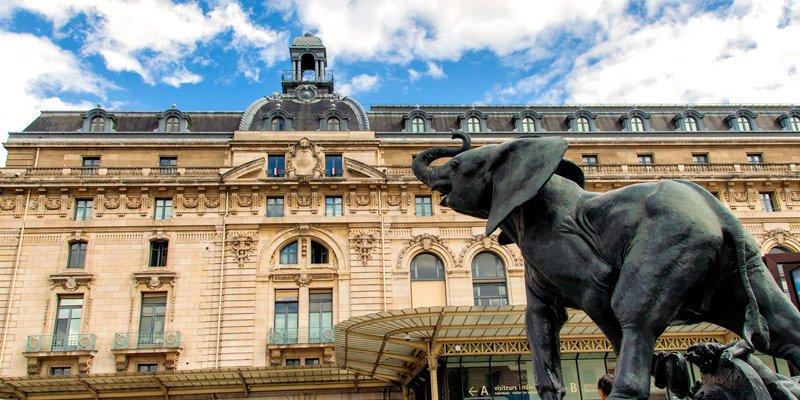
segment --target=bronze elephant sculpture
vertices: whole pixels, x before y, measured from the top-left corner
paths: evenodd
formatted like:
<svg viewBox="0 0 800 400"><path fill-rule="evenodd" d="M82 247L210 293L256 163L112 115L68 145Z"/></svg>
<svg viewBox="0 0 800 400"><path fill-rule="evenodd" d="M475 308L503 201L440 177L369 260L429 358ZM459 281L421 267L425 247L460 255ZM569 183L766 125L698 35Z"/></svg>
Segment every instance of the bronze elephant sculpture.
<svg viewBox="0 0 800 400"><path fill-rule="evenodd" d="M670 324L711 322L731 330L760 351L783 358L800 368L800 314L765 270L757 244L733 214L705 189L684 179L634 184L604 193L585 192L582 169L564 158L568 143L562 138L521 138L473 149L468 134L453 132L463 142L461 147L433 147L416 156L412 166L416 177L443 195L441 204L466 215L487 219L487 235L501 228L500 242L515 243L524 255L527 300L526 327L532 353L538 391L543 399L561 399L564 393L559 350L559 331L567 319L566 307L581 309L603 330L619 357L611 399L645 399L649 396L651 364L655 342ZM451 157L443 165L431 167L433 160Z"/></svg>

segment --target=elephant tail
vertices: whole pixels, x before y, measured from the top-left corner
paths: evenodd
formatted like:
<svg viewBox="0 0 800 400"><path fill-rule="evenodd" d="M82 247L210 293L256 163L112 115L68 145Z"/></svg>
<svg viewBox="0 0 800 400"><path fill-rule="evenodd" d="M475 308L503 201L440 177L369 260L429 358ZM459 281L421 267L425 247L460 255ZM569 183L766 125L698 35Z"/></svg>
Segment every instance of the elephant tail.
<svg viewBox="0 0 800 400"><path fill-rule="evenodd" d="M740 225L737 219L736 223L731 231L735 245L738 268L739 275L747 297L748 303L745 312L743 331L743 339L753 348L753 337L758 338L760 342L764 345L764 349L769 349L769 332L767 320L760 313L756 297L751 285L748 270L748 259L746 253L747 246L743 229ZM736 218L731 216L726 214L730 218Z"/></svg>

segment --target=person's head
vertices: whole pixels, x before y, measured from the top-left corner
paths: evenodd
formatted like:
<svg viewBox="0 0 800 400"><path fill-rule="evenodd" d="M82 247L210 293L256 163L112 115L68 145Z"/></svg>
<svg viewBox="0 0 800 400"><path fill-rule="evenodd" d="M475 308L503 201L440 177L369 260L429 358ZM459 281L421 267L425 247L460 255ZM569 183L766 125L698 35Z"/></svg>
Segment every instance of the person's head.
<svg viewBox="0 0 800 400"><path fill-rule="evenodd" d="M599 379L597 385L598 391L602 400L605 400L610 393L611 393L613 381L613 376L606 374Z"/></svg>

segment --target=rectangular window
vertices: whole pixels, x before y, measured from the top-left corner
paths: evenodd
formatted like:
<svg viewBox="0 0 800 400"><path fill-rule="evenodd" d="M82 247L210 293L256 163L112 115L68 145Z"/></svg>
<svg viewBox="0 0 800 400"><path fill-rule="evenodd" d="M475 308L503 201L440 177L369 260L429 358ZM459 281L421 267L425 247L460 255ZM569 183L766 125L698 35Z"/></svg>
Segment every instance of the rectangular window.
<svg viewBox="0 0 800 400"><path fill-rule="evenodd" d="M505 282L497 282L493 283L477 283L473 284L474 305L503 305L507 304L507 288Z"/></svg>
<svg viewBox="0 0 800 400"><path fill-rule="evenodd" d="M92 218L93 206L93 199L75 199L75 208L74 219L77 221L83 221L88 220Z"/></svg>
<svg viewBox="0 0 800 400"><path fill-rule="evenodd" d="M71 367L51 367L50 370L50 376L67 376L71 375Z"/></svg>
<svg viewBox="0 0 800 400"><path fill-rule="evenodd" d="M709 157L707 153L695 153L693 154L692 155L692 159L693 163L698 164L708 164L709 162Z"/></svg>
<svg viewBox="0 0 800 400"><path fill-rule="evenodd" d="M177 157L160 157L159 162L159 173L162 175L173 175L177 174Z"/></svg>
<svg viewBox="0 0 800 400"><path fill-rule="evenodd" d="M69 244L69 250L68 257L67 268L84 268L86 256L87 248L87 242L83 241L77 241Z"/></svg>
<svg viewBox="0 0 800 400"><path fill-rule="evenodd" d="M342 198L341 196L325 196L325 216L343 216Z"/></svg>
<svg viewBox="0 0 800 400"><path fill-rule="evenodd" d="M338 177L342 176L342 155L327 155L325 158L325 176L332 177Z"/></svg>
<svg viewBox="0 0 800 400"><path fill-rule="evenodd" d="M755 164L759 164L764 162L763 155L762 153L748 153L747 155L747 159L749 163Z"/></svg>
<svg viewBox="0 0 800 400"><path fill-rule="evenodd" d="M779 211L774 192L760 192L759 195L762 203L762 207L763 211L771 212L775 212Z"/></svg>
<svg viewBox="0 0 800 400"><path fill-rule="evenodd" d="M81 175L97 175L97 170L100 166L100 157L82 157L82 162L81 167L82 165Z"/></svg>
<svg viewBox="0 0 800 400"><path fill-rule="evenodd" d="M305 365L308 366L316 365L320 365L320 359L318 358L305 358Z"/></svg>
<svg viewBox="0 0 800 400"><path fill-rule="evenodd" d="M641 164L654 164L654 156L651 154L640 154L636 157L638 157L638 162Z"/></svg>
<svg viewBox="0 0 800 400"><path fill-rule="evenodd" d="M155 240L150 242L150 258L149 267L165 267L166 265L168 250L168 240Z"/></svg>
<svg viewBox="0 0 800 400"><path fill-rule="evenodd" d="M285 155L268 155L268 160L267 173L269 177L283 177L285 173Z"/></svg>
<svg viewBox="0 0 800 400"><path fill-rule="evenodd" d="M585 164L595 165L599 163L598 155L594 154L590 154L592 155L582 155L582 163Z"/></svg>
<svg viewBox="0 0 800 400"><path fill-rule="evenodd" d="M311 289L309 293L309 342L314 343L333 342L332 306L332 289Z"/></svg>
<svg viewBox="0 0 800 400"><path fill-rule="evenodd" d="M154 363L149 363L147 364L138 364L137 367L137 372L142 373L156 373L158 370L158 364Z"/></svg>
<svg viewBox="0 0 800 400"><path fill-rule="evenodd" d="M147 293L142 295L141 311L140 316L138 336L138 346L141 348L161 347L163 343L164 329L167 297L166 293Z"/></svg>
<svg viewBox="0 0 800 400"><path fill-rule="evenodd" d="M415 215L420 216L432 216L432 207L431 196L415 196L415 202L416 208Z"/></svg>
<svg viewBox="0 0 800 400"><path fill-rule="evenodd" d="M159 220L167 220L171 218L172 214L172 203L174 201L170 198L155 198L155 208L154 219Z"/></svg>
<svg viewBox="0 0 800 400"><path fill-rule="evenodd" d="M300 366L300 359L286 359L286 366Z"/></svg>
<svg viewBox="0 0 800 400"><path fill-rule="evenodd" d="M59 296L52 346L53 351L70 351L78 348L79 344L79 338L81 327L81 322L83 301L83 297L63 297Z"/></svg>
<svg viewBox="0 0 800 400"><path fill-rule="evenodd" d="M275 290L275 311L273 332L271 332L271 343L282 344L288 344L297 343L298 335L298 290L295 289L291 290Z"/></svg>
<svg viewBox="0 0 800 400"><path fill-rule="evenodd" d="M267 217L284 217L284 197L267 197Z"/></svg>

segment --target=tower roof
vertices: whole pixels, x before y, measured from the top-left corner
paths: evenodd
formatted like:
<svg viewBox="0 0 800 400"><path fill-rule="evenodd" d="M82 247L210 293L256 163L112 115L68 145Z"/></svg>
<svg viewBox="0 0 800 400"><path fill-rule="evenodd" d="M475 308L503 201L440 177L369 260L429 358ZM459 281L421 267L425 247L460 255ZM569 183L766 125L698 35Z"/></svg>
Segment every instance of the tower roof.
<svg viewBox="0 0 800 400"><path fill-rule="evenodd" d="M298 37L294 39L292 46L301 47L324 47L322 40L318 37L316 37L309 33L306 33L304 36Z"/></svg>

